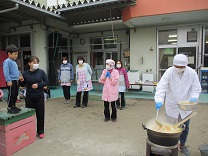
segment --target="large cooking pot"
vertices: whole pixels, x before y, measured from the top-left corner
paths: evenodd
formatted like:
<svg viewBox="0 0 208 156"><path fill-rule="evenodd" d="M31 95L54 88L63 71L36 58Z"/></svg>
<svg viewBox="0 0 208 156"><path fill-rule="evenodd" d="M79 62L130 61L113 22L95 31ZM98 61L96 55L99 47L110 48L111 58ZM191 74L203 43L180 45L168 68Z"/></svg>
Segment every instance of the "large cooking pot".
<svg viewBox="0 0 208 156"><path fill-rule="evenodd" d="M180 140L180 136L182 132L183 131L176 133L165 133L159 132L149 129L142 123L142 127L146 130L147 130L147 134L149 141L155 144L163 146L175 146L178 142L179 138ZM185 126L186 125L181 125L182 130L184 130Z"/></svg>

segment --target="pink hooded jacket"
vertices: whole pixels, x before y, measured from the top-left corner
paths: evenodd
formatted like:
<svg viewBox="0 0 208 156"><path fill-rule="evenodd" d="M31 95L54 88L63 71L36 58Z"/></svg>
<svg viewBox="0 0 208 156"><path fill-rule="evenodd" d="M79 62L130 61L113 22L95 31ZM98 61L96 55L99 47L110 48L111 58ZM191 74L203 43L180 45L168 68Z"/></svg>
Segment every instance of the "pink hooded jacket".
<svg viewBox="0 0 208 156"><path fill-rule="evenodd" d="M103 89L102 96L102 100L110 102L115 101L118 99L118 83L119 73L116 69L112 69L111 75L112 81L110 78L106 78L105 76L107 71L109 70L105 69L104 69L101 76L99 80L100 83L104 84Z"/></svg>

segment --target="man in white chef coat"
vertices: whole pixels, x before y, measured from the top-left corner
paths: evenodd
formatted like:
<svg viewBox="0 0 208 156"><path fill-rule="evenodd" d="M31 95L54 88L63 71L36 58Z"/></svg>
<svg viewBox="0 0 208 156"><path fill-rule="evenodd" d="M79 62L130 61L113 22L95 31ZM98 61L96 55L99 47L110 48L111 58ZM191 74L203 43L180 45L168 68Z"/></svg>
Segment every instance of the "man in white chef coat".
<svg viewBox="0 0 208 156"><path fill-rule="evenodd" d="M197 102L198 100L199 95L201 91L201 87L197 73L191 68L187 66L188 64L188 59L185 55L181 54L176 54L173 60L173 66L167 69L165 73L163 75L156 88L155 98L156 106L156 110L159 110L164 103L165 105L166 116L169 122L175 123L180 121L185 118L192 113L190 112L192 111L185 111L181 110L178 106L179 101L184 101ZM180 143L178 147L178 148L185 156L189 156L190 154L185 144L186 143L189 130L189 126L190 120L189 120L184 123L186 126L185 130L182 133L180 137Z"/></svg>

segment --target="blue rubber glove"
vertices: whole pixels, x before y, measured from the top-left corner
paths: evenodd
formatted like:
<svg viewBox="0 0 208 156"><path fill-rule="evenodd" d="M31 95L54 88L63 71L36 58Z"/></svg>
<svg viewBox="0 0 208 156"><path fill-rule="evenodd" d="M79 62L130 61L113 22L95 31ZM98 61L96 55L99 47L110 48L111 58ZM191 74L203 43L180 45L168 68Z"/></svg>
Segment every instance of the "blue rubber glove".
<svg viewBox="0 0 208 156"><path fill-rule="evenodd" d="M161 102L156 102L156 110L159 110L161 108L162 104Z"/></svg>
<svg viewBox="0 0 208 156"><path fill-rule="evenodd" d="M110 71L107 71L105 76L110 78L111 74L110 76Z"/></svg>
<svg viewBox="0 0 208 156"><path fill-rule="evenodd" d="M192 98L188 101L191 102L197 102L197 98Z"/></svg>

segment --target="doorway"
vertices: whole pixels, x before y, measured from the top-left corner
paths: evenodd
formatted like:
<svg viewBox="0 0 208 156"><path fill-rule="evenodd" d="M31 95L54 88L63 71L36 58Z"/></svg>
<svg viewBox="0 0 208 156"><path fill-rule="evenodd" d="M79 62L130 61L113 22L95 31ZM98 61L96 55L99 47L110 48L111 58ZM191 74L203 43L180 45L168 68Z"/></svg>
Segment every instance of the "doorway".
<svg viewBox="0 0 208 156"><path fill-rule="evenodd" d="M169 67L173 66L173 59L176 54L183 54L187 56L188 58L188 62L189 62L188 66L196 70L197 70L198 64L198 46L196 46L190 47L192 46L187 47L183 46L185 47L175 47L159 48L159 56L158 60L159 64L158 77L160 79L164 73Z"/></svg>

